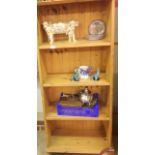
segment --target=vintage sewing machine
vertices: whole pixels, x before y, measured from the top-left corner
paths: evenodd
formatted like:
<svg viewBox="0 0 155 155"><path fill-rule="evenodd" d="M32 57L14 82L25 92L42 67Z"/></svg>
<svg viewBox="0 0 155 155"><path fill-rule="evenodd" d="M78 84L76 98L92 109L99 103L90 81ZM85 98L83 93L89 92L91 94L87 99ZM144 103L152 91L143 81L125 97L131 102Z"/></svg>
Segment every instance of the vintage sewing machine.
<svg viewBox="0 0 155 155"><path fill-rule="evenodd" d="M61 96L61 104L65 106L78 107L78 106L81 107L90 107L90 108L94 106L97 102L96 103L96 98L93 97L93 95L89 89L88 91L88 87L85 87L84 89L76 94L64 94L64 92Z"/></svg>

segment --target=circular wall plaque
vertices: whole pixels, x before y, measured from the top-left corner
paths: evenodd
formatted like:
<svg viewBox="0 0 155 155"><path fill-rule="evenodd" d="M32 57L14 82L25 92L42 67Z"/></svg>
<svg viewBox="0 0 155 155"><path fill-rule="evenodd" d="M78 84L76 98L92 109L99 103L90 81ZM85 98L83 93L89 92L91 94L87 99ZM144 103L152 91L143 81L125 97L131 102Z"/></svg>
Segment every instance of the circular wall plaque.
<svg viewBox="0 0 155 155"><path fill-rule="evenodd" d="M88 30L90 35L104 35L105 33L106 27L104 21L100 20L93 20L90 24Z"/></svg>

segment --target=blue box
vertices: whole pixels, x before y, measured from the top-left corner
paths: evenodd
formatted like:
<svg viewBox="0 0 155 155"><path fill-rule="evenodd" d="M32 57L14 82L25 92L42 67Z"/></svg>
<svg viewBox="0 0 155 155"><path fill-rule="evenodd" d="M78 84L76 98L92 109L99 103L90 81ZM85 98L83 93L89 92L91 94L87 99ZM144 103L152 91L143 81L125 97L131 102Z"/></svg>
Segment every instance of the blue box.
<svg viewBox="0 0 155 155"><path fill-rule="evenodd" d="M56 104L57 110L57 114L59 115L72 116L76 116L91 117L98 117L99 113L99 107L98 98L98 94L96 93L92 95L97 99L97 102L94 107L91 108L87 107L71 107L63 106L60 104L61 100L61 96L60 98L60 101Z"/></svg>

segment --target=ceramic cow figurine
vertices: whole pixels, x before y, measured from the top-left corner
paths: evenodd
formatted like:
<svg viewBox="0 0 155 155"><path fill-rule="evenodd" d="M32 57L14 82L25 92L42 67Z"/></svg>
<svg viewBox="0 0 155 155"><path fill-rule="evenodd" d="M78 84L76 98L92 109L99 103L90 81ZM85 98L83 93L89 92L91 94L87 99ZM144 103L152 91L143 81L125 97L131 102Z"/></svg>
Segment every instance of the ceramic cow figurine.
<svg viewBox="0 0 155 155"><path fill-rule="evenodd" d="M78 70L76 68L73 74L70 79L72 81L79 81L80 79L80 75Z"/></svg>
<svg viewBox="0 0 155 155"><path fill-rule="evenodd" d="M50 42L51 45L54 41L54 34L64 34L68 35L68 38L69 42L76 42L75 33L75 26L76 28L79 24L79 22L77 21L71 20L73 21L65 22L53 23L49 23L46 21L43 22L43 27L47 34L48 38Z"/></svg>

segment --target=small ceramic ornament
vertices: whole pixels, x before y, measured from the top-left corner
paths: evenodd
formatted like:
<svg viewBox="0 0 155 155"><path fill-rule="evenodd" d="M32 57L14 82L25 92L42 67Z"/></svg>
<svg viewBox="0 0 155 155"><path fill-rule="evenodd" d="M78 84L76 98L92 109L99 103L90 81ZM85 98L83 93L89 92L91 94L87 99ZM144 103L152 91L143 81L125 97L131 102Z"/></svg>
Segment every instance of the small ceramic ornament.
<svg viewBox="0 0 155 155"><path fill-rule="evenodd" d="M50 23L46 21L43 22L43 27L47 34L49 42L51 43L49 44L53 44L54 40L54 34L64 34L68 35L68 41L71 42L76 42L75 31L75 26L76 28L79 24L79 22L77 21L72 20L72 21L67 22L51 23Z"/></svg>
<svg viewBox="0 0 155 155"><path fill-rule="evenodd" d="M96 73L91 76L91 80L92 80L96 81L100 79L100 69L97 69Z"/></svg>
<svg viewBox="0 0 155 155"><path fill-rule="evenodd" d="M71 76L70 80L73 81L79 81L80 79L80 74L78 69L75 69L75 71L73 75Z"/></svg>
<svg viewBox="0 0 155 155"><path fill-rule="evenodd" d="M78 69L80 74L80 78L83 79L89 79L91 70L91 67L89 66L80 66Z"/></svg>

